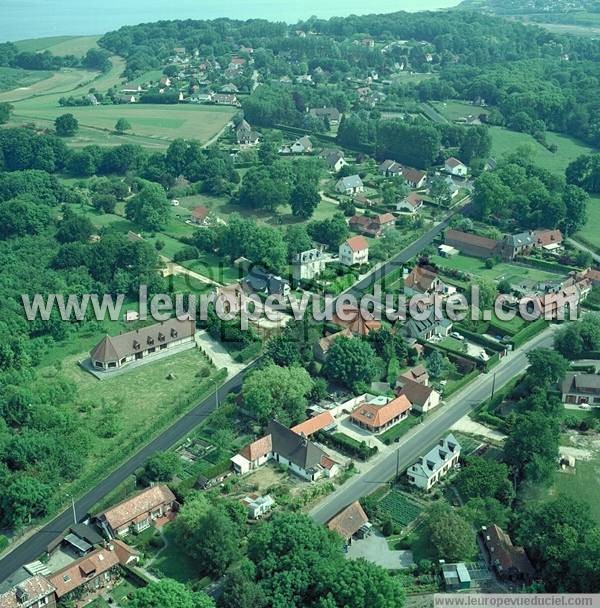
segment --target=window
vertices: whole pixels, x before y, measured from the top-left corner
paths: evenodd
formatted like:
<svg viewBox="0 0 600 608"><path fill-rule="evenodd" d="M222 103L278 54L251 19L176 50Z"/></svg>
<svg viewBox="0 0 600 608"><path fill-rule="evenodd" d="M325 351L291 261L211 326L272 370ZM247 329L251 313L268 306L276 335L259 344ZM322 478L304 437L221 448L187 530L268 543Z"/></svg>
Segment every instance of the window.
<svg viewBox="0 0 600 608"><path fill-rule="evenodd" d="M94 363L95 367L102 368L103 368L103 363L99 361L97 361Z"/></svg>

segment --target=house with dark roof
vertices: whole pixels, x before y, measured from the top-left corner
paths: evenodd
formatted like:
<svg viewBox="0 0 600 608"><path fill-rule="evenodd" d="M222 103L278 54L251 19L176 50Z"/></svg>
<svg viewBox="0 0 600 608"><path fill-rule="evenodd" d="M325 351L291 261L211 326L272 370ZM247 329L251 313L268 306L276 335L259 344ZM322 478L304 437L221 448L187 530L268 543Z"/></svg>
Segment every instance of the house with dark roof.
<svg viewBox="0 0 600 608"><path fill-rule="evenodd" d="M359 175L355 174L356 175L347 176L342 178L338 180L335 187L337 192L350 196L364 191L364 185Z"/></svg>
<svg viewBox="0 0 600 608"><path fill-rule="evenodd" d="M337 173L342 168L348 164L344 157L343 151L339 149L325 148L319 156L325 163L330 171Z"/></svg>
<svg viewBox="0 0 600 608"><path fill-rule="evenodd" d="M362 428L374 433L378 433L382 432L407 418L413 406L405 395L401 395L392 399L385 396L377 396L358 405L350 415L351 422Z"/></svg>
<svg viewBox="0 0 600 608"><path fill-rule="evenodd" d="M512 235L505 235L504 239L501 246L501 251L503 259L511 260L520 255L526 255L532 250L535 244L535 239L533 233L528 231L523 232Z"/></svg>
<svg viewBox="0 0 600 608"><path fill-rule="evenodd" d="M238 125L235 130L237 143L241 146L247 147L251 147L257 145L260 139L260 134L252 129L250 125L246 120L242 120Z"/></svg>
<svg viewBox="0 0 600 608"><path fill-rule="evenodd" d="M455 176L462 177L466 177L468 172L467 166L459 160L453 157L450 157L445 161L444 166L444 170L448 173Z"/></svg>
<svg viewBox="0 0 600 608"><path fill-rule="evenodd" d="M321 248L314 248L299 253L294 256L292 260L292 271L293 281L298 282L304 280L311 280L325 269L328 259Z"/></svg>
<svg viewBox="0 0 600 608"><path fill-rule="evenodd" d="M393 160L387 159L380 164L378 168L380 174L386 177L396 177L402 175L403 168L401 164Z"/></svg>
<svg viewBox="0 0 600 608"><path fill-rule="evenodd" d="M585 373L571 372L567 372L561 384L562 402L568 404L575 404L579 405L584 404L595 406L600 406L600 375Z"/></svg>
<svg viewBox="0 0 600 608"><path fill-rule="evenodd" d="M341 118L341 113L337 108L333 107L324 107L322 108L313 108L309 110L309 114L314 118L323 120L327 120L332 127L338 124Z"/></svg>
<svg viewBox="0 0 600 608"><path fill-rule="evenodd" d="M359 501L355 501L341 510L329 520L326 524L329 530L336 532L349 544L353 537L368 526L369 521L367 516Z"/></svg>
<svg viewBox="0 0 600 608"><path fill-rule="evenodd" d="M422 319L418 319L413 316L408 320L404 326L404 332L407 337L418 340L428 340L435 336L447 337L452 329L452 322L448 319L444 317L440 318L436 318L435 312L432 307L429 315Z"/></svg>
<svg viewBox="0 0 600 608"><path fill-rule="evenodd" d="M398 381L399 387L396 393L400 396L404 395L410 402L414 411L421 413L425 413L433 409L439 405L441 401L441 394L432 387L401 376Z"/></svg>
<svg viewBox="0 0 600 608"><path fill-rule="evenodd" d="M425 184L427 176L427 172L422 170L416 169L412 167L402 166L402 175L406 181L409 187L413 189L421 189Z"/></svg>
<svg viewBox="0 0 600 608"><path fill-rule="evenodd" d="M463 254L475 257L484 258L493 257L500 254L501 242L485 237L452 229L447 229L445 235L445 244L450 246L458 250Z"/></svg>
<svg viewBox="0 0 600 608"><path fill-rule="evenodd" d="M495 524L481 527L480 536L485 548L486 554L490 564L498 576L504 580L516 581L528 584L534 580L535 575L535 571L523 547L514 546L509 535Z"/></svg>
<svg viewBox="0 0 600 608"><path fill-rule="evenodd" d="M446 475L458 462L462 448L452 433L440 441L428 452L407 469L407 476L409 483L424 490L428 491Z"/></svg>
<svg viewBox="0 0 600 608"><path fill-rule="evenodd" d="M123 536L131 532L138 533L150 527L154 521L165 516L173 511L177 510L179 506L174 495L166 485L160 484L148 488L112 507L98 514L95 519L99 527L110 538L115 538Z"/></svg>
<svg viewBox="0 0 600 608"><path fill-rule="evenodd" d="M253 266L247 275L244 279L244 283L252 291L259 293L264 293L270 295L280 295L284 296L288 295L291 289L289 282L280 276L270 273L261 266Z"/></svg>
<svg viewBox="0 0 600 608"><path fill-rule="evenodd" d="M386 229L394 227L395 223L395 217L390 212L373 216L359 215L355 215L349 219L349 225L350 229L361 234L374 238L380 237Z"/></svg>
<svg viewBox="0 0 600 608"><path fill-rule="evenodd" d="M313 150L313 146L312 142L308 136L303 136L293 143L290 148L291 153L296 154L310 154Z"/></svg>
<svg viewBox="0 0 600 608"><path fill-rule="evenodd" d="M398 380L407 379L412 381L417 382L426 386L429 384L429 375L427 370L424 365L417 365L407 370L400 375Z"/></svg>
<svg viewBox="0 0 600 608"><path fill-rule="evenodd" d="M304 435L286 427L275 420L271 420L266 430L266 435L260 439L251 443L231 459L234 470L239 474L243 474L260 466L271 460L285 466L295 474L308 481L314 481L322 477L333 477L339 472L339 465L325 452Z"/></svg>
<svg viewBox="0 0 600 608"><path fill-rule="evenodd" d="M108 372L119 369L131 362L145 359L163 351L187 344L193 347L196 327L194 320L180 320L176 318L115 336L105 336L90 352L91 365L95 372Z"/></svg>

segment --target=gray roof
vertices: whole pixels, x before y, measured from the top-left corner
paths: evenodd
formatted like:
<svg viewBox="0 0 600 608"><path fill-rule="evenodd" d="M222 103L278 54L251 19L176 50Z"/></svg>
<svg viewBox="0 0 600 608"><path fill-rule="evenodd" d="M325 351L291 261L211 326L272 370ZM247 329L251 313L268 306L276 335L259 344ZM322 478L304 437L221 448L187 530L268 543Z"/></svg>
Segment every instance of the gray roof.
<svg viewBox="0 0 600 608"><path fill-rule="evenodd" d="M535 240L533 236L528 232L524 232L513 235L508 235L507 238L508 242L515 247L528 246L534 244Z"/></svg>
<svg viewBox="0 0 600 608"><path fill-rule="evenodd" d="M145 350L185 338L193 336L195 332L195 320L180 320L176 318L167 321L115 336L106 336L90 353L91 360L106 362L117 361L123 358Z"/></svg>
<svg viewBox="0 0 600 608"><path fill-rule="evenodd" d="M412 466L417 468L417 472L421 473L426 477L431 477L437 473L446 463L453 454L460 452L461 446L451 432L445 439L441 440L426 454L422 457Z"/></svg>
<svg viewBox="0 0 600 608"><path fill-rule="evenodd" d="M566 394L566 393L582 391L585 392L595 392L600 393L600 375L590 374L582 374L574 372L570 372L565 375L562 385L562 392Z"/></svg>
<svg viewBox="0 0 600 608"><path fill-rule="evenodd" d="M322 108L314 108L310 110L310 114L314 117L321 118L327 117L330 120L339 120L341 115L338 109L334 107L326 107Z"/></svg>
<svg viewBox="0 0 600 608"><path fill-rule="evenodd" d="M359 175L351 175L353 176L342 177L337 184L342 183L345 188L355 188L359 187L363 185L363 183Z"/></svg>
<svg viewBox="0 0 600 608"><path fill-rule="evenodd" d="M306 438L294 432L278 422L272 419L265 433L271 435L273 452L282 456L292 463L309 472L317 469L321 463L321 460L328 455L317 446Z"/></svg>
<svg viewBox="0 0 600 608"><path fill-rule="evenodd" d="M320 249L315 248L308 250L304 251L294 256L293 263L302 263L314 261L319 259L323 257L323 253Z"/></svg>
<svg viewBox="0 0 600 608"><path fill-rule="evenodd" d="M432 308L431 314L423 320L419 320L411 318L406 322L406 327L410 334L416 334L419 336L425 333L433 327L437 326L445 328L452 324L451 321L445 318L440 319L436 319Z"/></svg>

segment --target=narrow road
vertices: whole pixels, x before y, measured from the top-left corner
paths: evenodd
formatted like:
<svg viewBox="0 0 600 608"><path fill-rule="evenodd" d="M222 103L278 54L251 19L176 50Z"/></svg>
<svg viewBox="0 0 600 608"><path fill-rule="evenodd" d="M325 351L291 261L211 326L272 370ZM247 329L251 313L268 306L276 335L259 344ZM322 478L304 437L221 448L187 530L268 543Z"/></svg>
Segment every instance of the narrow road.
<svg viewBox="0 0 600 608"><path fill-rule="evenodd" d="M572 238L567 238L567 241L576 248L582 251L589 253L593 259L596 263L600 263L600 256L596 253L590 248L576 240Z"/></svg>
<svg viewBox="0 0 600 608"><path fill-rule="evenodd" d="M82 521L94 505L143 465L148 458L158 451L164 451L186 436L212 412L216 409L218 403L225 399L229 393L239 391L246 373L255 366L256 362L226 382L218 389L217 394L211 394L161 434L141 449L125 463L112 472L96 486L75 502L75 508ZM47 546L72 524L72 511L70 506L42 528L22 544L17 547L0 561L0 581L4 580L25 564L35 560L46 551Z"/></svg>
<svg viewBox="0 0 600 608"><path fill-rule="evenodd" d="M518 350L507 355L490 373L481 375L477 379L450 398L447 404L429 416L423 424L414 428L400 443L398 448L392 452L382 456L378 462L364 473L353 478L327 497L311 510L310 516L319 523L324 523L349 504L372 492L379 486L387 482L395 476L397 470L402 472L431 447L449 430L452 425L467 414L478 405L490 397L495 376L495 385L498 390L527 367L526 354L533 349L552 346L553 327L550 327Z"/></svg>

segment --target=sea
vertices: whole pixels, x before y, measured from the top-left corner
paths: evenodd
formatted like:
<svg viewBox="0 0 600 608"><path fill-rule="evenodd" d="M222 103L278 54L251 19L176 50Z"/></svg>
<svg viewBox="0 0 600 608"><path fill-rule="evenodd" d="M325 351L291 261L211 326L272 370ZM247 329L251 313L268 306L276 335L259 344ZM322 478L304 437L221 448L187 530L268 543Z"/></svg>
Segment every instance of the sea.
<svg viewBox="0 0 600 608"><path fill-rule="evenodd" d="M448 8L458 4L459 0L235 0L0 0L0 41L14 41L35 38L69 35L96 35L117 29L122 26L169 19L211 19L222 17L241 19L261 18L292 23L314 16L325 18L355 14L387 13L401 10L411 12Z"/></svg>

